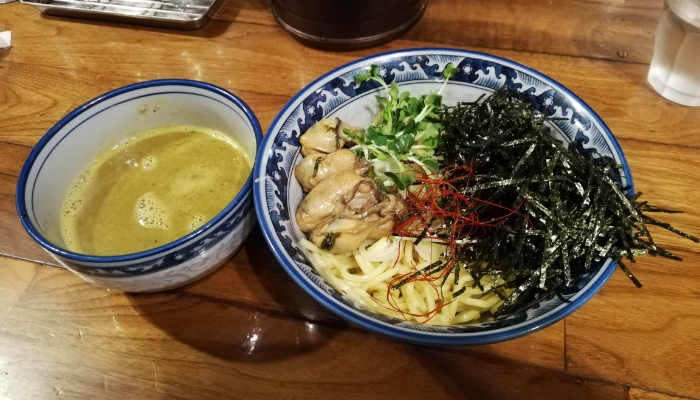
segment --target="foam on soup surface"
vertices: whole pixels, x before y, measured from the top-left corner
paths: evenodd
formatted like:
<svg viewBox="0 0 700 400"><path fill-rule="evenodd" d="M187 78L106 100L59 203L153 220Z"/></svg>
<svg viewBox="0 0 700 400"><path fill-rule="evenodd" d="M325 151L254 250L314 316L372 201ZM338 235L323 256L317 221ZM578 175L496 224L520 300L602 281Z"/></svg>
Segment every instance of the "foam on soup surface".
<svg viewBox="0 0 700 400"><path fill-rule="evenodd" d="M157 247L182 237L195 230L223 210L242 188L252 169L252 159L238 143L220 132L193 126L177 126L150 130L123 142L97 157L74 181L64 202L61 218L61 230L66 247L73 252L94 255L117 255L138 252Z"/></svg>

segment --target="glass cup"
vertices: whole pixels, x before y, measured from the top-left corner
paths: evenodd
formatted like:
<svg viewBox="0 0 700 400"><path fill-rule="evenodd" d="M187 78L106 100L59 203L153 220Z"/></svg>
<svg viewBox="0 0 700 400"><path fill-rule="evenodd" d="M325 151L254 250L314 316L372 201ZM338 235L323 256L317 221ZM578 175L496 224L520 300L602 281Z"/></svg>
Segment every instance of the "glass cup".
<svg viewBox="0 0 700 400"><path fill-rule="evenodd" d="M656 33L654 53L648 77L648 82L660 95L667 99L682 105L695 107L700 106L700 0L666 0Z"/></svg>

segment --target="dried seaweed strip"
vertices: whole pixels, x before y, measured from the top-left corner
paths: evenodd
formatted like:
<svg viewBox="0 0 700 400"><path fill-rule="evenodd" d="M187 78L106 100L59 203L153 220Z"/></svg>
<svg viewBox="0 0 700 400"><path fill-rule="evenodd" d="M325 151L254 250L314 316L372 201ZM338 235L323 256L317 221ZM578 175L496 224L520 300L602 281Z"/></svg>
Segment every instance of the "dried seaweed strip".
<svg viewBox="0 0 700 400"><path fill-rule="evenodd" d="M639 210L647 212L654 212L669 213L673 214L678 213L683 213L683 211L674 210L648 205L646 201L639 203L638 208ZM642 192L637 192L640 193Z"/></svg>
<svg viewBox="0 0 700 400"><path fill-rule="evenodd" d="M634 257L643 254L680 259L655 243L646 225L655 225L692 240L699 240L643 213L648 212L677 212L639 201L641 193L631 195L618 183L620 166L612 160L578 153L574 143L566 147L552 136L547 118L535 110L517 94L502 88L486 99L442 109L436 113L443 127L438 152L446 164L472 166L474 173L471 180L462 182L456 187L459 192L483 200L472 207L482 221L498 221L497 227L486 224L473 233L476 239L451 256L475 278L474 287L481 287L480 278L487 275L503 277L506 282L491 289L505 301L495 314L500 315L524 309L549 296L560 296L581 276L589 271L593 263L611 257L636 285L641 285L622 262L623 257L634 263ZM507 208L517 209L518 213L505 215Z"/></svg>
<svg viewBox="0 0 700 400"><path fill-rule="evenodd" d="M672 227L670 224L661 222L655 219L645 215L641 217L646 223L654 225L670 231L676 234L698 243L700 242L700 239L696 237L689 234L683 232ZM668 212L667 210L662 212Z"/></svg>
<svg viewBox="0 0 700 400"><path fill-rule="evenodd" d="M623 260L619 257L616 261L616 262L618 266L628 277L635 285L638 288L642 288L643 286L633 274L622 261Z"/></svg>
<svg viewBox="0 0 700 400"><path fill-rule="evenodd" d="M397 283L391 286L391 289L394 290L398 289L408 282L419 276L428 276L434 273L439 272L445 269L450 263L444 263L440 260L439 260L409 275Z"/></svg>

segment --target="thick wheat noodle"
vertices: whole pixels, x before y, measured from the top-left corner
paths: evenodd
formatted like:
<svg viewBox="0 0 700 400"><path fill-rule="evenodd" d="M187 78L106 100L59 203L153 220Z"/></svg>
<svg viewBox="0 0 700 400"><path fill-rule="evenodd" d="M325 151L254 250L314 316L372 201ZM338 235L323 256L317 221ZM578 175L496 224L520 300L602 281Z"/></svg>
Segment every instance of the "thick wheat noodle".
<svg viewBox="0 0 700 400"><path fill-rule="evenodd" d="M389 285L396 277L413 273L438 261L446 249L446 245L425 239L417 245L413 244L414 239L390 236L373 243L367 242L359 249L350 254L335 255L320 249L305 238L300 241L301 248L318 273L336 289L342 292L358 305L389 316L427 324L440 325L452 325L478 320L483 313L494 312L503 301L490 290L494 282L490 276L483 277L480 282L484 289L483 291L474 285L474 279L462 269L456 286L453 272L441 286L442 279L432 282L420 278L404 284L399 289L389 290ZM452 293L464 288L462 294L453 301ZM443 305L436 314L430 313L442 304ZM391 303L387 300L387 291L390 291ZM441 273L436 271L435 276Z"/></svg>

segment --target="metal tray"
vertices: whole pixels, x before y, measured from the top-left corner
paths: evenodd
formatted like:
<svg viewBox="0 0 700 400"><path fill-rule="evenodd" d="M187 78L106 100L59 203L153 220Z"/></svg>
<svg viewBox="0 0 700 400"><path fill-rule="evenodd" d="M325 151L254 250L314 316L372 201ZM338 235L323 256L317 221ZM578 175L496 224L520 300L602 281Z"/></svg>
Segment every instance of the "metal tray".
<svg viewBox="0 0 700 400"><path fill-rule="evenodd" d="M44 14L123 22L154 26L189 30L198 29L207 23L223 0L84 0L21 0L22 3L31 5L38 9Z"/></svg>

